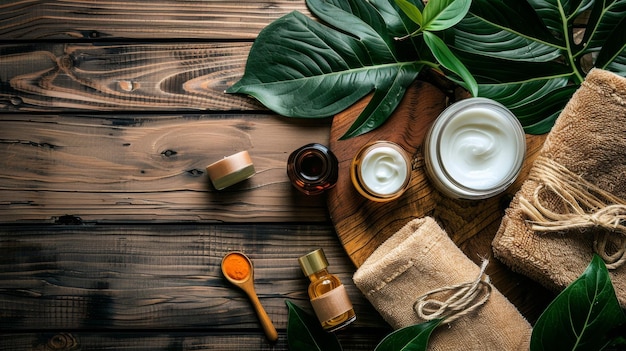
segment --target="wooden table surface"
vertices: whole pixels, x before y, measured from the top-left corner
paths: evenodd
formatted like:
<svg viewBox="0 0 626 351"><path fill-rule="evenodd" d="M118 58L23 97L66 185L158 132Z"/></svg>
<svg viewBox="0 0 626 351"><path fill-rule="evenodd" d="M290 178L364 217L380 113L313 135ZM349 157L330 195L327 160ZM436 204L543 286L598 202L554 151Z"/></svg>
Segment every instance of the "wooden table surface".
<svg viewBox="0 0 626 351"><path fill-rule="evenodd" d="M347 287L358 317L356 324L337 334L345 350L371 350L390 329L352 283L355 266L336 236L324 196L306 196L293 189L286 174L286 162L290 152L311 141L329 145L331 120L294 120L278 116L248 97L224 94L224 90L241 77L254 38L268 23L294 10L310 15L303 0L218 1L130 0L84 1L13 0L0 3L0 202L0 350L286 350L287 299L311 312L306 289L309 281L298 268L297 257L322 246L330 260L329 270L337 274ZM248 298L224 279L219 268L220 259L230 250L242 250L254 261L256 292L280 334L277 344L267 343ZM242 150L248 150L258 173L250 179L219 192L211 188L205 168L208 164Z"/></svg>

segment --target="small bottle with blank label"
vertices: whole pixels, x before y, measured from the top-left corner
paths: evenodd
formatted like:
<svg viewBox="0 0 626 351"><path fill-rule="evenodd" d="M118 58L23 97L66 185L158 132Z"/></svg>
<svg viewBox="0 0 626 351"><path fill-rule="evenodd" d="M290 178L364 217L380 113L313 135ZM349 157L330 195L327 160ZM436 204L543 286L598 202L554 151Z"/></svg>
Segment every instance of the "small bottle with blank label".
<svg viewBox="0 0 626 351"><path fill-rule="evenodd" d="M351 302L344 286L338 278L327 270L328 262L321 248L299 258L299 263L304 274L308 276L311 282L309 286L308 291L312 306L323 328L328 331L335 331L344 327L356 320L356 316Z"/></svg>

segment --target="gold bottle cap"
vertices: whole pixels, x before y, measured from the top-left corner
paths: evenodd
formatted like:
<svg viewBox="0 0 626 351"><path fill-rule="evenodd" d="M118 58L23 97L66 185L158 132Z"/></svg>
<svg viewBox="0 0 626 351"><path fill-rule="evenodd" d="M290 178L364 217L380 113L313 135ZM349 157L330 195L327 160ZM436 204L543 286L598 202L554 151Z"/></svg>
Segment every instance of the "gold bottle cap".
<svg viewBox="0 0 626 351"><path fill-rule="evenodd" d="M308 276L321 270L326 268L329 265L327 260L322 249L320 248L305 255L300 257L298 260L301 268L304 274Z"/></svg>

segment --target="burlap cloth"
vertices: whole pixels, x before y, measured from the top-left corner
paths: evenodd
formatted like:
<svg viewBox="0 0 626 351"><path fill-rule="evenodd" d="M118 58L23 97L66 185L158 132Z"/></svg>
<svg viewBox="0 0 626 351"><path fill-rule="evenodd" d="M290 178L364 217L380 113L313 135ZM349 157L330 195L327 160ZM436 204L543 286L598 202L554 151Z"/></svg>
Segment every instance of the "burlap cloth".
<svg viewBox="0 0 626 351"><path fill-rule="evenodd" d="M457 319L439 326L434 330L429 343L429 350L528 350L532 328L519 312L504 296L488 283L480 268L463 253L431 217L412 220L375 250L372 254L355 273L353 279L356 285L388 323L395 329L423 322L413 307L420 296L436 289L474 281L482 276L480 286L489 288L481 290L477 300L487 297L484 303L454 316Z"/></svg>
<svg viewBox="0 0 626 351"><path fill-rule="evenodd" d="M529 179L525 181L508 208L492 244L496 257L512 268L556 291L560 291L576 279L586 269L597 249L593 246L601 239L610 239L606 251L616 251L619 246L624 246L622 239L625 233L619 233L620 227L624 230L624 207L614 209L600 216L600 208L605 208L626 198L626 79L604 70L593 69L568 103L558 118L531 170ZM559 179L545 176L540 172L548 164L566 173L571 172L570 181L555 187L560 188L573 184L568 194L580 191L597 199L601 203L581 204L575 197L561 197L544 185ZM524 211L526 202L532 202L538 193L539 204L559 215L565 213L562 223L557 223L558 218L551 218L543 225L552 225L551 231L539 231L540 225L526 221L532 217ZM611 279L622 307L626 307L626 264L611 270ZM613 230L604 228L608 222L613 226ZM575 208L585 213L576 213ZM604 195L595 195L603 191Z"/></svg>

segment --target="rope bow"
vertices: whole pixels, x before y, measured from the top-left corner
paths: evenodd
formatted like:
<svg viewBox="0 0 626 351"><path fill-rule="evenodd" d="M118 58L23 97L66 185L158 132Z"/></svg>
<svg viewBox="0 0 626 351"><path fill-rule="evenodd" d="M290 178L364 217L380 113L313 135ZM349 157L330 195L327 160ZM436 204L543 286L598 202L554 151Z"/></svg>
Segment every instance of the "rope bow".
<svg viewBox="0 0 626 351"><path fill-rule="evenodd" d="M424 320L431 320L439 318L443 318L445 322L449 323L473 311L485 303L489 298L492 288L489 278L484 273L489 261L485 259L482 264L478 277L473 281L436 289L419 296L413 306L413 308L419 317ZM446 298L438 300L437 295L445 292L452 293Z"/></svg>
<svg viewBox="0 0 626 351"><path fill-rule="evenodd" d="M578 229L582 231L593 228L602 228L606 231L596 231L594 239L594 251L600 255L606 263L608 269L614 269L626 262L626 202L580 177L563 166L545 157L538 157L528 178L539 184L529 200L522 196L519 200L522 211L528 217L532 230L543 232L552 232ZM543 205L548 198L551 206ZM558 210L551 209L559 206Z"/></svg>

